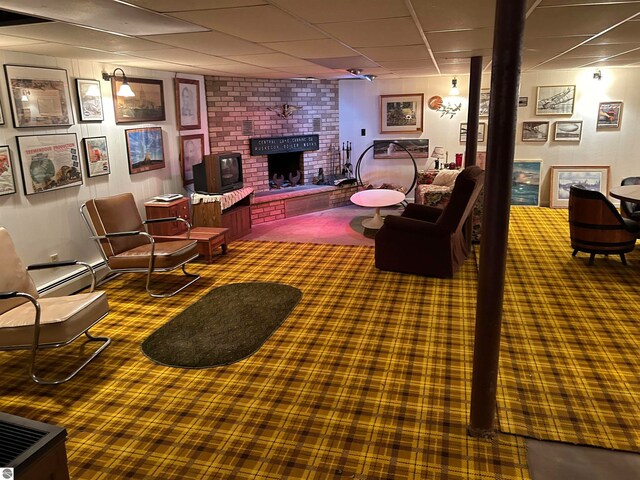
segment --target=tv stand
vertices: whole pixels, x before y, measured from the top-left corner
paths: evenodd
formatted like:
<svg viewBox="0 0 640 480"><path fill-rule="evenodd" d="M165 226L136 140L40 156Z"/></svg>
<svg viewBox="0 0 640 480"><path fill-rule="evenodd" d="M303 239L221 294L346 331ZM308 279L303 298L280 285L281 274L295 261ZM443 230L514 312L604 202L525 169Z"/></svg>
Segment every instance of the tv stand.
<svg viewBox="0 0 640 480"><path fill-rule="evenodd" d="M239 238L251 232L251 200L253 188L244 188L221 195L217 195L218 198L213 201L198 201L196 204L197 196L192 197L192 224L196 227L221 227L228 228L227 241L231 241Z"/></svg>

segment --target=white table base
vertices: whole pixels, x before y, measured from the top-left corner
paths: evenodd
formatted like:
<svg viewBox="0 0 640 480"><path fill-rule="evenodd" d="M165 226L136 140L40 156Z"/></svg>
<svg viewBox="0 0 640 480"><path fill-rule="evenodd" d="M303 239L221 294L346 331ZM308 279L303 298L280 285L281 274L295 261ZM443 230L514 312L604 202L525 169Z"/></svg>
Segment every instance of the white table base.
<svg viewBox="0 0 640 480"><path fill-rule="evenodd" d="M384 218L380 214L380 207L376 207L374 217L365 219L362 222L362 226L368 229L380 229L384 222Z"/></svg>

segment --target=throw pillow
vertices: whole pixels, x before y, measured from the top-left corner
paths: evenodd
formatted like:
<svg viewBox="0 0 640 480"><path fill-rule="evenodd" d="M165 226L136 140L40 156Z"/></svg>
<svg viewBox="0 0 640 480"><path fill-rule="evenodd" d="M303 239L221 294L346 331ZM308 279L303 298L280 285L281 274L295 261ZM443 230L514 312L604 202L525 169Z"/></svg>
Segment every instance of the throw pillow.
<svg viewBox="0 0 640 480"><path fill-rule="evenodd" d="M449 187L453 187L456 178L459 173L459 170L440 170L434 179L432 184L435 185L445 186Z"/></svg>

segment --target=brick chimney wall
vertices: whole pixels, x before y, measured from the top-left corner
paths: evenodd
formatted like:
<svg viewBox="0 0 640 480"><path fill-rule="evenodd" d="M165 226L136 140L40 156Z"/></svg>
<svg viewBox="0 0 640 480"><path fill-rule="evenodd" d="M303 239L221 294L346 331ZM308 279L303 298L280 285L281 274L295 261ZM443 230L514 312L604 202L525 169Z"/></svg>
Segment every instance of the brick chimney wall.
<svg viewBox="0 0 640 480"><path fill-rule="evenodd" d="M205 82L209 127L209 137L211 152L232 151L242 152L244 185L254 188L256 192L269 189L268 181L267 156L250 156L249 140L253 138L287 136L303 134L319 134L320 150L304 152L304 184L310 184L321 167L326 175L331 174L332 157L335 168L338 163L339 141L338 82L326 80L300 81L276 79L256 79L206 76ZM267 109L282 107L283 103L302 108L286 119ZM243 121L252 121L253 132L249 135L243 135ZM319 131L314 130L313 121L316 117L322 121Z"/></svg>

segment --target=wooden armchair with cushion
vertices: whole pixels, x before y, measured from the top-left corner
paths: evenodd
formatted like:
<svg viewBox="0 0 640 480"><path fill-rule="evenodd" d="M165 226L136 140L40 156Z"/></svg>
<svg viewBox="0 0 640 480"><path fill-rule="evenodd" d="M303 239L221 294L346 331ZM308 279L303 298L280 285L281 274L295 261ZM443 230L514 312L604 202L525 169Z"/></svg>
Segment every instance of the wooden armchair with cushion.
<svg viewBox="0 0 640 480"><path fill-rule="evenodd" d="M94 337L87 331L108 314L109 309L105 292L92 292L95 285L95 275L92 268L86 263L72 261L54 262L29 266L25 268L18 256L11 238L6 230L0 226L0 350L13 350L26 349L31 350L29 366L29 374L34 381L41 384L60 384L71 379L110 344L111 340L107 337ZM73 372L61 379L47 380L35 374L37 353L43 349L66 346L84 333L90 341L102 342L101 346ZM62 297L54 297L40 298L28 271L56 267L81 265L88 269L92 276L91 292Z"/></svg>
<svg viewBox="0 0 640 480"><path fill-rule="evenodd" d="M378 269L437 277L452 277L469 254L464 236L464 223L471 214L476 200L482 189L485 174L477 165L466 168L458 175L448 204L443 208L409 204L401 216L387 216L384 224L375 237L375 264Z"/></svg>
<svg viewBox="0 0 640 480"><path fill-rule="evenodd" d="M99 248L101 254L112 274L134 272L147 274L146 289L150 296L160 298L173 296L198 280L201 276L188 273L185 269L186 263L198 257L197 242L191 239L162 242L155 242L153 237L145 231L145 224L173 221L181 221L187 224L187 238L189 238L190 225L185 220L178 217L162 218L142 221L132 193L125 193L120 195L90 200L81 206L81 214ZM151 291L150 285L153 272L167 272L180 268L191 280L172 292L162 294Z"/></svg>

